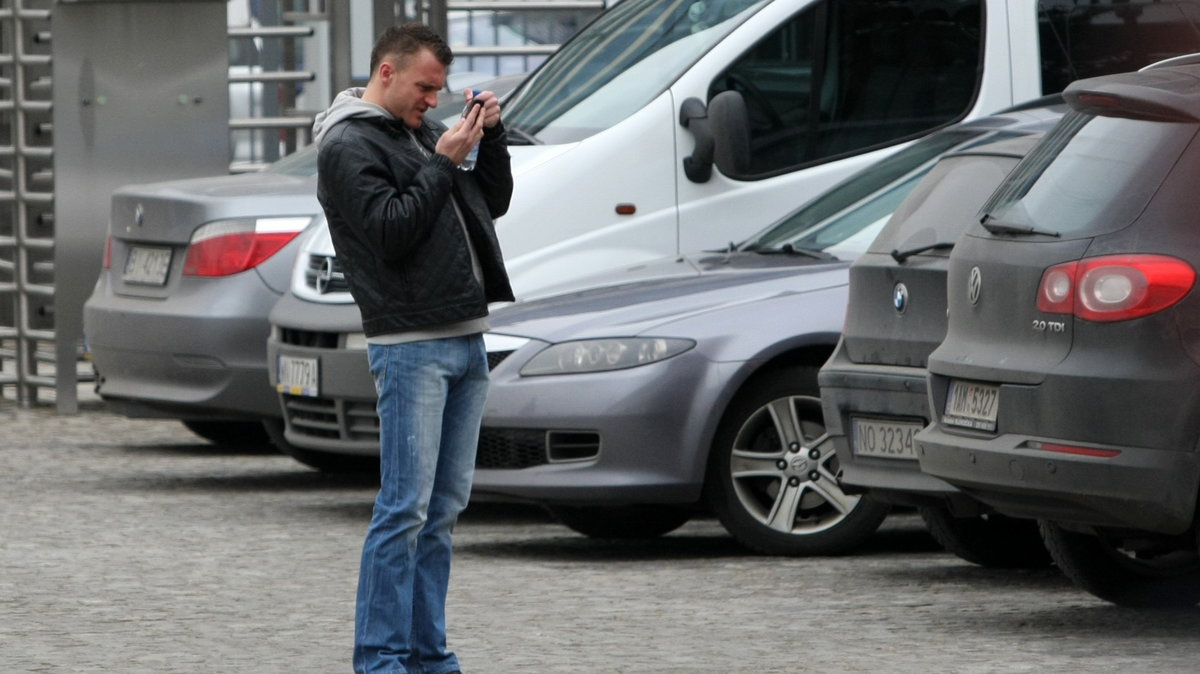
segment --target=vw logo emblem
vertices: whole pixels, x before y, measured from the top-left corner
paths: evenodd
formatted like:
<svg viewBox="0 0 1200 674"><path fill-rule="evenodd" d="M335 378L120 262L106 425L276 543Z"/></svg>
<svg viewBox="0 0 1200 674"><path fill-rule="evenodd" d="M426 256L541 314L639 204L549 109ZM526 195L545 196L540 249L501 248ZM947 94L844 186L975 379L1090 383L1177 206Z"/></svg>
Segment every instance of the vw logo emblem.
<svg viewBox="0 0 1200 674"><path fill-rule="evenodd" d="M894 288L893 293L892 300L895 310L900 313L904 312L908 303L908 291L904 283L897 283Z"/></svg>
<svg viewBox="0 0 1200 674"><path fill-rule="evenodd" d="M317 273L315 280L316 291L321 294L325 294L328 290L329 284L333 281L335 276L334 267L334 257L325 257Z"/></svg>
<svg viewBox="0 0 1200 674"><path fill-rule="evenodd" d="M971 269L969 276L967 293L969 302L972 306L977 305L980 299L982 281L980 268L976 266Z"/></svg>

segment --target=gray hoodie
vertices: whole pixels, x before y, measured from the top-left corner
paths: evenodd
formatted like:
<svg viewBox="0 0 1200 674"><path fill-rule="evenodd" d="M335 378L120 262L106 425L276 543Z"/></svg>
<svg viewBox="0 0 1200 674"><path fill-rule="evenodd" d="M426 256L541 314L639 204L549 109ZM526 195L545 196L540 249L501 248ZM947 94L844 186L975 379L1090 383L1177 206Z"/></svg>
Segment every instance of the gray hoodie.
<svg viewBox="0 0 1200 674"><path fill-rule="evenodd" d="M337 95L328 109L317 114L314 119L313 130L313 141L319 143L328 130L340 122L353 118L382 117L389 120L396 119L393 115L381 106L361 100L365 91L365 87L353 87L343 91Z"/></svg>

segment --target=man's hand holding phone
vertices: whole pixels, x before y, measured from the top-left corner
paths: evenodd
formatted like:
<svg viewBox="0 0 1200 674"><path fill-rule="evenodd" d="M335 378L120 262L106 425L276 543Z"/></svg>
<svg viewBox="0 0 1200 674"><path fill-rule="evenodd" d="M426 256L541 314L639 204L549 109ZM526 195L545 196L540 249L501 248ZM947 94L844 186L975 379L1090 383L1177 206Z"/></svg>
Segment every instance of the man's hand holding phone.
<svg viewBox="0 0 1200 674"><path fill-rule="evenodd" d="M466 94L468 101L461 118L443 134L437 143L435 150L451 159L457 165L461 165L473 148L482 138L487 115L488 93L493 103L496 97L490 92L481 92L476 96L469 89ZM499 107L497 102L496 107L496 120L499 121Z"/></svg>
<svg viewBox="0 0 1200 674"><path fill-rule="evenodd" d="M466 116L470 107L481 107L484 119L483 125L488 128L495 127L501 120L501 111L499 101L494 92L469 89L463 91L467 104L462 115Z"/></svg>

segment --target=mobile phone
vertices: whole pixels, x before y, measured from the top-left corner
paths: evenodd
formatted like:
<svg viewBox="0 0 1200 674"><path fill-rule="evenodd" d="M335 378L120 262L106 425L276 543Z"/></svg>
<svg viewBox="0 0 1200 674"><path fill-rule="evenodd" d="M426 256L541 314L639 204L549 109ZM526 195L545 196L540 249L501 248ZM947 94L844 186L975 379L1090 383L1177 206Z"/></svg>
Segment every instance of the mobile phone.
<svg viewBox="0 0 1200 674"><path fill-rule="evenodd" d="M472 100L465 105L462 113L462 117L466 117L470 111L472 106L476 105L483 106L484 102L477 97L483 92L480 90L472 90L473 96Z"/></svg>

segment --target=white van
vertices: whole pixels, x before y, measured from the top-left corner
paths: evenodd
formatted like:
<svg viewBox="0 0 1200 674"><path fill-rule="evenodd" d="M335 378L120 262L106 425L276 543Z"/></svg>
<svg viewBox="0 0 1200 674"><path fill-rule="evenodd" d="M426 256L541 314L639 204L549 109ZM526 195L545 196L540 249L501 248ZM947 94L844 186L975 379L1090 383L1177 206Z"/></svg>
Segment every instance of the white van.
<svg viewBox="0 0 1200 674"><path fill-rule="evenodd" d="M530 77L504 105L516 183L510 210L496 225L517 297L545 294L576 278L609 268L741 240L842 178L936 128L989 113L1060 89L1077 77L1128 70L1195 48L1195 32L1187 24L1200 18L1195 3L1050 0L623 0L589 24ZM296 293L311 302L350 303L346 292L318 293L311 274L298 273ZM319 236L309 254L329 257L334 251ZM312 268L312 260L302 259L300 272Z"/></svg>
<svg viewBox="0 0 1200 674"><path fill-rule="evenodd" d="M549 294L602 271L741 241L846 177L933 130L1062 90L1073 79L1130 70L1199 48L1200 0L1153 2L1137 0L622 0L586 27L543 64L505 102L503 115L512 148L515 190L509 211L496 224L517 298ZM311 348L310 333L326 336L319 343L364 350L360 324L326 234L317 231L299 257L291 291L272 312L272 382L287 392L296 383L280 380L274 360L294 348ZM289 423L288 440L316 449L331 447L332 436L306 437ZM317 396L338 398L338 384L330 379ZM307 353L329 363L333 352ZM338 376L334 367L322 369L322 378Z"/></svg>

